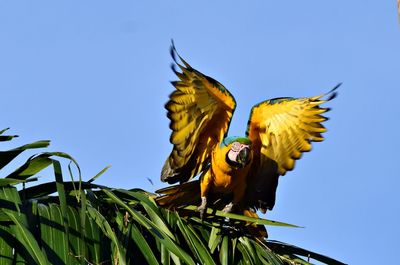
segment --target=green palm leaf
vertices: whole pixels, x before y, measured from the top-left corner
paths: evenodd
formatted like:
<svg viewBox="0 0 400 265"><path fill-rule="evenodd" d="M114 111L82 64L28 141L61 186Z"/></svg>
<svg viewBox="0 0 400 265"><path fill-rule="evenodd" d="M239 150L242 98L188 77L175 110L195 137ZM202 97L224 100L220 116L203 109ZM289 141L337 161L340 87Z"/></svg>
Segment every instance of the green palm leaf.
<svg viewBox="0 0 400 265"><path fill-rule="evenodd" d="M281 226L291 228L297 226L286 223L209 210L206 220L201 220L194 214L195 206L185 207L186 214L182 216L177 212L173 212L159 207L154 199L155 195L140 189L127 190L102 186L92 183L107 171L108 166L86 182L82 181L79 164L70 155L60 152L46 152L30 156L25 162L5 178L0 178L0 265L20 263L37 264L173 264L311 264L305 259L312 258L326 264L344 264L333 259L295 246L276 241L269 241L251 236L243 228L248 224ZM0 169L7 165L21 153L30 149L47 147L50 141L39 141L6 151L0 151ZM54 182L32 185L36 175L52 165ZM62 164L65 160L69 163L67 167L71 180L65 181ZM3 135L6 130L0 130L0 141L8 141L14 139L15 135ZM79 175L77 180L73 177L71 165L76 167ZM31 187L18 189L14 186L30 182Z"/></svg>

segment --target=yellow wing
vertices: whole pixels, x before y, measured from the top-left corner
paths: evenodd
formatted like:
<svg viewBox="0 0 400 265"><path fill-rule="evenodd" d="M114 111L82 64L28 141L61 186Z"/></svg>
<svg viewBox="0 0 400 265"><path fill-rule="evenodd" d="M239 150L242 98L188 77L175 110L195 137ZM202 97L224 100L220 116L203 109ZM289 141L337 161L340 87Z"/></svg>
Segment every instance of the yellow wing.
<svg viewBox="0 0 400 265"><path fill-rule="evenodd" d="M320 105L332 99L336 96L335 90L341 85L339 84L327 94L308 98L278 98L265 101L253 107L251 113L246 134L253 144L254 156L252 171L250 174L247 200L250 205L261 210L270 209L274 206L276 189L278 182L278 177L293 169L295 164L295 160L299 160L303 152L311 151L311 142L319 142L325 140L321 134L327 130L321 123L328 119L321 115L329 110L328 108L321 108ZM329 94L327 99L321 99Z"/></svg>
<svg viewBox="0 0 400 265"><path fill-rule="evenodd" d="M180 57L177 53L173 44L171 50L171 54L176 64L183 72L178 72L173 65L172 69L179 78L179 81L172 82L175 89L170 96L166 105L167 115L170 120L170 127L172 131L170 141L173 145L173 149L170 155L167 159L162 170L161 176L161 180L171 183L188 181L199 173L209 164L211 153L214 147L220 144L227 132L236 104L234 98L224 86L215 80L201 73L193 68ZM177 61L177 56L182 63L181 65Z"/></svg>

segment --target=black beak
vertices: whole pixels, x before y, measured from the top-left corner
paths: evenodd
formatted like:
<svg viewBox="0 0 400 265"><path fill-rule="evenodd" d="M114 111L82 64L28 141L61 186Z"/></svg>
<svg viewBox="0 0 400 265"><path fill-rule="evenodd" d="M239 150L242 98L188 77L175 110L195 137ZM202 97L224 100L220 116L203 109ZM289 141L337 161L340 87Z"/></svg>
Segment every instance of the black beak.
<svg viewBox="0 0 400 265"><path fill-rule="evenodd" d="M250 148L246 147L245 146L239 153L237 157L237 161L243 169L248 163L250 152Z"/></svg>

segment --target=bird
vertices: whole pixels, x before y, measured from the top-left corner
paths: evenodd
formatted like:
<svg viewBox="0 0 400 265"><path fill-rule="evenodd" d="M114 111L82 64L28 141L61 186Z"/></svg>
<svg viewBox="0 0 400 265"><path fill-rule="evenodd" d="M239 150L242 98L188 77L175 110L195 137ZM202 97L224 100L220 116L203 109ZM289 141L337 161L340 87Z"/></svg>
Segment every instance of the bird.
<svg viewBox="0 0 400 265"><path fill-rule="evenodd" d="M324 140L323 134L327 129L321 124L329 119L322 115L331 109L320 105L335 98L341 82L327 93L316 96L300 98L282 97L265 100L253 106L250 113L244 136L228 136L228 131L232 117L236 107L236 100L226 87L219 82L195 69L180 56L172 42L170 50L173 61L171 67L178 79L171 82L174 88L165 107L170 122L169 126L171 130L170 141L173 147L161 170L161 181L176 185L155 191L163 195L156 200L161 205L172 207L186 205L196 202L200 204L197 208L202 220L208 205L218 205L225 212L241 212L255 218L258 210L263 213L274 208L279 177L294 169L295 161L301 158L302 154L311 150L313 142L320 142ZM198 176L199 180L192 180Z"/></svg>

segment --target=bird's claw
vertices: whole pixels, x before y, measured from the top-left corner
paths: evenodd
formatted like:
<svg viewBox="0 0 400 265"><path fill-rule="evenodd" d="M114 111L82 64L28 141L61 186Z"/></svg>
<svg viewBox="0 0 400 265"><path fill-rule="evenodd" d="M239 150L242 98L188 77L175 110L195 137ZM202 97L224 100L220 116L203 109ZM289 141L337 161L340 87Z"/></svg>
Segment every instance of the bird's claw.
<svg viewBox="0 0 400 265"><path fill-rule="evenodd" d="M200 215L200 219L203 220L203 218L206 207L202 205L201 204L198 208L197 206L197 211L198 211Z"/></svg>
<svg viewBox="0 0 400 265"><path fill-rule="evenodd" d="M227 204L222 211L225 213L230 213L231 212L233 207L233 203L232 202L228 204Z"/></svg>
<svg viewBox="0 0 400 265"><path fill-rule="evenodd" d="M207 200L206 197L201 197L202 201L200 206L197 207L197 210L200 214L200 219L203 220L204 213L206 209L207 204Z"/></svg>

